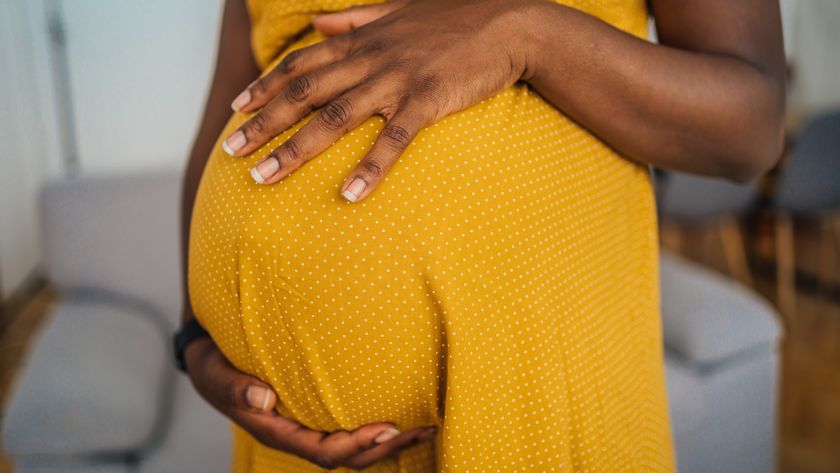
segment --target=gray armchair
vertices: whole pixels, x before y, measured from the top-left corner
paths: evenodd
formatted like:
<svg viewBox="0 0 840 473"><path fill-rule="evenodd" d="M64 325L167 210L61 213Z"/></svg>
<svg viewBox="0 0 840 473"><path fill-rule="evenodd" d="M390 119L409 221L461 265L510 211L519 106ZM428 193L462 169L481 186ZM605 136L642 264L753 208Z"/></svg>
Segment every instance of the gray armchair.
<svg viewBox="0 0 840 473"><path fill-rule="evenodd" d="M666 353L666 372L672 421L679 468L682 473L724 472L772 472L775 458L777 396L779 323L774 311L767 303L743 286L675 255L661 253L661 280L663 331Z"/></svg>
<svg viewBox="0 0 840 473"><path fill-rule="evenodd" d="M186 378L173 369L170 336L177 324L181 304L179 270L178 225L179 177L176 173L158 173L145 176L69 179L49 183L42 192L41 219L46 272L51 284L62 294L35 342L3 418L2 445L19 473L120 472L224 472L229 470L229 427L226 420L200 399Z"/></svg>
<svg viewBox="0 0 840 473"><path fill-rule="evenodd" d="M198 397L187 380L172 368L169 337L178 321L180 303L177 217L179 177L174 172L142 176L74 179L50 183L43 192L42 217L47 276L62 294L32 348L2 420L2 446L20 473L125 472L224 472L229 470L229 424ZM705 472L765 473L772 470L778 330L773 311L755 295L722 277L673 256L662 255L663 320L668 387L679 466L682 473Z"/></svg>

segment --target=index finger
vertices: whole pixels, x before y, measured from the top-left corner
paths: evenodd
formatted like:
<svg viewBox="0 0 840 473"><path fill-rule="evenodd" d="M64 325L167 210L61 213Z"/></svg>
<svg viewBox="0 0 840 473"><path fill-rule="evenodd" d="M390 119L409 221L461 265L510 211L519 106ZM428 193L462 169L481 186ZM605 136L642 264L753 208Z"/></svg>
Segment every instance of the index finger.
<svg viewBox="0 0 840 473"><path fill-rule="evenodd" d="M232 416L237 423L260 441L268 446L292 453L327 468L339 466L346 460L379 445L375 439L388 430L395 430L393 424L384 422L365 424L352 431L340 430L333 432L314 430L293 419L288 418L277 413L263 414L241 411Z"/></svg>
<svg viewBox="0 0 840 473"><path fill-rule="evenodd" d="M359 469L364 468L389 456L395 455L402 450L415 445L422 441L429 440L436 435L437 429L433 427L420 427L404 432L393 439L376 446L348 459L345 463L346 466Z"/></svg>
<svg viewBox="0 0 840 473"><path fill-rule="evenodd" d="M349 44L347 38L335 37L316 44L298 49L287 54L271 71L255 80L232 101L231 107L234 111L253 112L264 106L286 88L294 79L337 61L347 55Z"/></svg>

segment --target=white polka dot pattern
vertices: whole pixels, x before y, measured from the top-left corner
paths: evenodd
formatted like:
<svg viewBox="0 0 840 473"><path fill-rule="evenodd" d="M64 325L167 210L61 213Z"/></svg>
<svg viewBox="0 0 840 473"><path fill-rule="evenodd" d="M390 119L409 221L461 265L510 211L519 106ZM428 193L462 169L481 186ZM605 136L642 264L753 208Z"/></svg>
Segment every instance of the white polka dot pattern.
<svg viewBox="0 0 840 473"><path fill-rule="evenodd" d="M229 158L217 144L202 178L193 216L189 260L189 290L197 316L236 368L270 382L280 397L279 412L318 430L352 429L368 422L392 421L402 430L424 425L440 425L438 438L410 448L365 470L371 472L610 472L675 471L663 378L662 345L658 314L657 244L651 184L647 169L623 159L521 84L423 130L375 191L364 201L350 204L339 195L339 185L372 144L384 122L374 117L335 143L330 149L274 186L258 186L249 175L249 167L300 127L300 123L247 158ZM264 447L235 426L235 472L259 473L324 471L307 461ZM315 2L259 2L302 11L347 7L350 1ZM236 113L222 134L224 138L249 117ZM322 37L309 33L291 49L316 42Z"/></svg>

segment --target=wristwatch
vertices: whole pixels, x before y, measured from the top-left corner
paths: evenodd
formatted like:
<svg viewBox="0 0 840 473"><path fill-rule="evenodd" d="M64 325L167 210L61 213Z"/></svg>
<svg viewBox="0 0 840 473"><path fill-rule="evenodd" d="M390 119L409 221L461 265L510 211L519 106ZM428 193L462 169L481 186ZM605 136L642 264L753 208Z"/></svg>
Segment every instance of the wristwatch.
<svg viewBox="0 0 840 473"><path fill-rule="evenodd" d="M186 364L184 356L184 352L189 343L199 338L205 337L209 337L209 333L199 324L197 320L193 317L188 320L174 335L173 340L176 367L181 371L186 373Z"/></svg>

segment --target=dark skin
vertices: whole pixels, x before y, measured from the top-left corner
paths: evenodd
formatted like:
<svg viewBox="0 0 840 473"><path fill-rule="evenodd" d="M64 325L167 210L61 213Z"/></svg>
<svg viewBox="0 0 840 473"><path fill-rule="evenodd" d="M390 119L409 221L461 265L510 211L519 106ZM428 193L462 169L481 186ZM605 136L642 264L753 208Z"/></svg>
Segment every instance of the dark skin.
<svg viewBox="0 0 840 473"><path fill-rule="evenodd" d="M400 0L386 4L357 7L315 18L314 26L332 37L289 56L270 73L246 88L257 75L244 39L222 34L222 50L205 116L190 162L184 188L184 222L188 222L200 173L229 112L221 110L220 97L234 97L234 109L257 113L239 129L239 139L227 138L226 146L235 157L248 155L316 109L315 118L256 165L264 184L274 184L313 158L354 127L377 113L388 122L376 142L340 189L350 202L369 196L421 129L495 94L520 80L528 84L550 103L629 159L663 168L747 181L769 169L782 153L785 92L784 59L778 3L772 0L652 0L649 4L656 21L660 45L648 43L578 10L542 0ZM209 339L189 346L186 360L194 385L212 404L259 438L288 451L307 445L300 455L322 464L358 467L396 453L421 435L410 431L400 434L390 450L370 445L372 431L388 424L371 424L350 432L338 432L337 443L347 448L314 453L302 438L325 439L331 434L293 429L294 421L287 418L271 424L279 417L272 409L277 397L263 382L234 370ZM224 23L237 21L238 31L247 32L237 0L228 0ZM248 407L247 386L256 386L266 392L258 407ZM223 56L227 41L238 42L238 55ZM349 185L358 177L364 186ZM188 236L186 226L183 231L185 250ZM187 307L184 318L193 316Z"/></svg>
<svg viewBox="0 0 840 473"><path fill-rule="evenodd" d="M347 200L358 201L369 195L421 129L492 95L520 80L529 84L548 101L625 156L658 167L746 181L768 170L782 154L784 99L784 59L778 5L774 0L752 0L739 2L655 0L650 3L656 19L661 45L643 41L579 10L541 0L400 0L386 4L360 7L316 19L315 27L336 36L291 55L237 98L233 106L256 114L226 140L226 150L235 156L246 156L317 108L315 118L255 166L265 184L274 184L320 153L348 131L378 113L388 122L376 142L342 186L342 192L357 177L367 185Z"/></svg>

